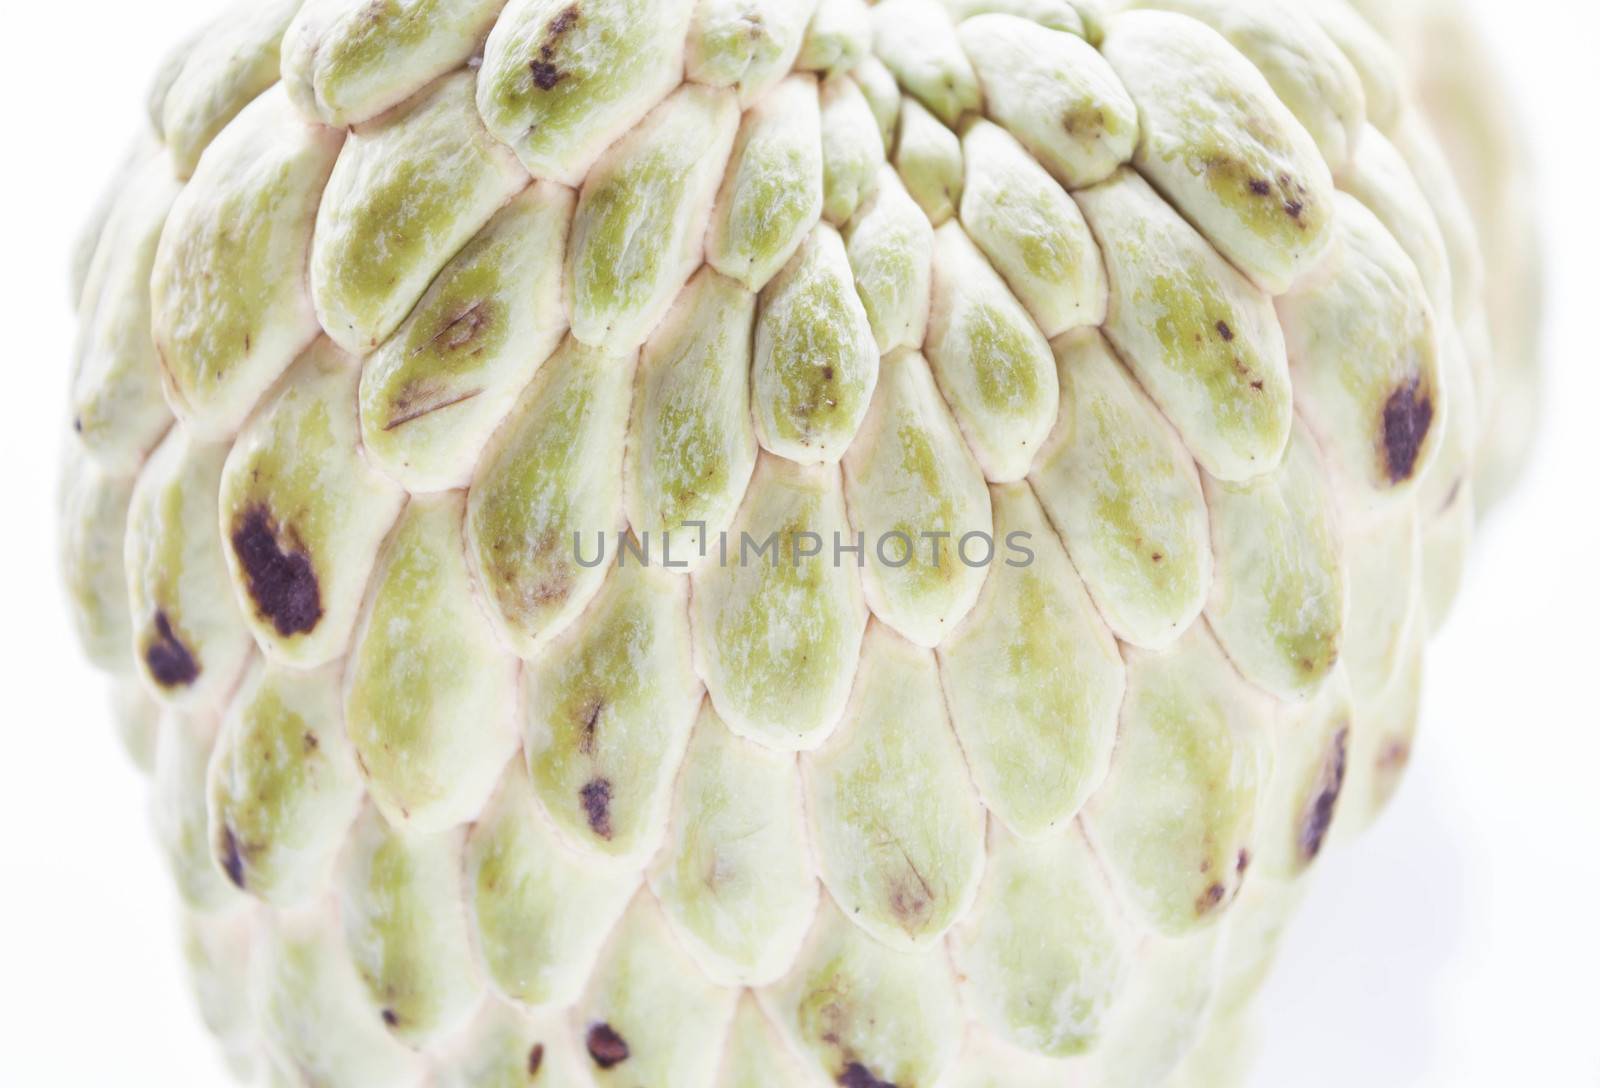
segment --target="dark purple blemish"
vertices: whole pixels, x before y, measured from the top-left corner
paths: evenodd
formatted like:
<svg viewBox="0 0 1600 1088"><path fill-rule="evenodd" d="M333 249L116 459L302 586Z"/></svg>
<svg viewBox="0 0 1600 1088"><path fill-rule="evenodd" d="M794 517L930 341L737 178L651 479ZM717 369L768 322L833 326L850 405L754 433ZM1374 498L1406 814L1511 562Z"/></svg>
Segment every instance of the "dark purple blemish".
<svg viewBox="0 0 1600 1088"><path fill-rule="evenodd" d="M1387 472L1391 482L1398 483L1411 477L1415 469L1418 456L1428 434L1434 412L1430 397L1420 391L1420 379L1415 377L1391 393L1383 408L1383 438Z"/></svg>
<svg viewBox="0 0 1600 1088"><path fill-rule="evenodd" d="M1225 342L1231 342L1234 338L1234 334L1229 325L1224 320L1219 320L1215 323L1215 327L1218 333Z"/></svg>
<svg viewBox="0 0 1600 1088"><path fill-rule="evenodd" d="M542 1065L544 1054L544 1048L542 1044L535 1044L529 1052L527 1065L529 1078L537 1076Z"/></svg>
<svg viewBox="0 0 1600 1088"><path fill-rule="evenodd" d="M539 89L548 91L564 80L568 74L560 69L553 61L556 46L562 37L578 23L580 16L579 5L573 4L566 8L547 24L545 39L539 48L539 58L532 61L529 66L535 84Z"/></svg>
<svg viewBox="0 0 1600 1088"><path fill-rule="evenodd" d="M399 1022L399 1015L391 1008L386 1007L381 1012L381 1017L384 1023L391 1028L398 1026Z"/></svg>
<svg viewBox="0 0 1600 1088"><path fill-rule="evenodd" d="M1298 847L1303 858L1308 862L1317 857L1324 843L1346 775L1348 747L1348 727L1343 727L1337 732L1322 771L1317 792L1306 812L1298 834Z"/></svg>
<svg viewBox="0 0 1600 1088"><path fill-rule="evenodd" d="M846 1066L836 1079L836 1083L844 1088L897 1088L891 1082L879 1080L872 1072L859 1062L852 1061Z"/></svg>
<svg viewBox="0 0 1600 1088"><path fill-rule="evenodd" d="M272 622L279 635L286 636L308 632L314 628L322 615L318 581L309 558L301 551L285 551L280 548L271 518L263 507L256 506L247 512L232 533L232 545L246 575L249 592L260 613Z"/></svg>
<svg viewBox="0 0 1600 1088"><path fill-rule="evenodd" d="M626 1041L609 1024L599 1023L591 1026L587 1035L586 1046L591 1058L598 1067L604 1070L609 1069L627 1060L630 1052Z"/></svg>
<svg viewBox="0 0 1600 1088"><path fill-rule="evenodd" d="M530 68L535 85L540 89L548 91L566 78L566 74L560 70L553 64L547 61L537 60L530 63Z"/></svg>
<svg viewBox="0 0 1600 1088"><path fill-rule="evenodd" d="M220 860L225 873L231 882L242 891L246 886L243 858L233 829L225 825L223 829L222 856Z"/></svg>
<svg viewBox="0 0 1600 1088"><path fill-rule="evenodd" d="M611 783L606 778L597 778L585 784L580 791L580 798L590 827L596 834L605 839L611 839L613 832L609 810L612 793Z"/></svg>
<svg viewBox="0 0 1600 1088"><path fill-rule="evenodd" d="M1270 194L1271 190L1271 186L1269 182L1256 178L1252 178L1249 182L1250 191L1254 194L1260 196L1264 196Z"/></svg>
<svg viewBox="0 0 1600 1088"><path fill-rule="evenodd" d="M157 611L153 619L157 638L145 650L145 662L153 679L164 688L187 686L193 683L199 675L199 667L190 651L176 636L164 611Z"/></svg>

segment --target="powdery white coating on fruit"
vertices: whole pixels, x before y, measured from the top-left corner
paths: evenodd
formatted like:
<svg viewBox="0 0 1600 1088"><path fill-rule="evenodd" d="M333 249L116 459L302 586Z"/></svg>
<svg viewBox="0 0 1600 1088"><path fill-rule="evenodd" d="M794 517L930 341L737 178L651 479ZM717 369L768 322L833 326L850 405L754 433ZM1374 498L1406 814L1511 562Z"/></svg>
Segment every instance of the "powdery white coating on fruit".
<svg viewBox="0 0 1600 1088"><path fill-rule="evenodd" d="M852 77L862 92L878 125L886 151L892 150L902 102L900 90L895 78L877 57L870 56L863 59L852 71Z"/></svg>
<svg viewBox="0 0 1600 1088"><path fill-rule="evenodd" d="M1101 325L1105 319L1109 293L1100 252L1077 205L1006 130L981 120L968 128L962 140L965 175L960 200L960 217L970 236L1026 307L1046 337L1053 338L1073 328Z"/></svg>
<svg viewBox="0 0 1600 1088"><path fill-rule="evenodd" d="M720 1044L732 1017L738 992L708 983L672 936L660 908L647 891L641 891L619 924L575 1012L585 1034L592 1078L598 1086L646 1084L705 1084L716 1072Z"/></svg>
<svg viewBox="0 0 1600 1088"><path fill-rule="evenodd" d="M1353 498L1363 506L1411 489L1425 472L1438 445L1445 413L1435 321L1415 266L1378 220L1352 197L1339 196L1338 245L1326 269L1278 303L1288 345L1300 411Z"/></svg>
<svg viewBox="0 0 1600 1088"><path fill-rule="evenodd" d="M1201 466L1217 478L1233 481L1247 479L1275 467L1288 441L1294 401L1282 334L1269 299L1229 264L1138 175L1125 169L1110 181L1076 195L1106 259L1111 301L1104 331L1145 390L1169 418Z"/></svg>
<svg viewBox="0 0 1600 1088"><path fill-rule="evenodd" d="M510 0L488 36L477 80L476 104L490 133L514 150L529 173L571 185L579 183L600 153L636 124L672 90L681 77L686 36L695 0Z"/></svg>
<svg viewBox="0 0 1600 1088"><path fill-rule="evenodd" d="M988 873L974 910L953 938L953 958L963 976L963 988L982 1021L997 1034L1031 1053L1060 1058L1080 1055L1093 1049L1132 969L1135 939L1121 921L1119 908L1080 829L1070 825L1034 842L1021 841L999 827L990 830Z"/></svg>
<svg viewBox="0 0 1600 1088"><path fill-rule="evenodd" d="M823 81L820 87L820 101L824 174L824 218L838 227L848 221L873 187L873 180L885 160L886 146L879 133L877 120L859 86L849 76L834 76Z"/></svg>
<svg viewBox="0 0 1600 1088"><path fill-rule="evenodd" d="M237 438L225 463L220 487L219 525L240 611L260 647L272 659L305 667L320 665L342 656L347 649L374 558L403 506L405 493L368 465L361 455L356 412L357 365L325 339L307 352Z"/></svg>
<svg viewBox="0 0 1600 1088"><path fill-rule="evenodd" d="M929 311L934 241L932 227L892 168L882 167L872 196L860 207L846 229L846 245L857 292L866 311L880 352L886 355L897 347L919 348L925 338Z"/></svg>
<svg viewBox="0 0 1600 1088"><path fill-rule="evenodd" d="M207 1022L235 1073L284 1088L565 1084L885 1088L1215 1088L1247 1066L1248 1009L1316 858L1374 818L1395 789L1414 740L1423 644L1459 588L1484 463L1516 437L1498 430L1529 385L1497 357L1483 263L1470 210L1505 206L1506 162L1458 182L1408 85L1436 96L1450 73L1408 71L1342 0L381 0L287 1L231 10L171 54L148 97L151 121L73 257L79 323L62 510L62 567L85 648L113 675L124 744L152 774L158 836L186 901L185 950ZM1447 118L1445 147L1479 138Z"/></svg>
<svg viewBox="0 0 1600 1088"><path fill-rule="evenodd" d="M650 884L676 934L709 978L726 985L754 986L774 982L792 963L816 910L816 884L806 844L799 775L793 758L731 734L708 701L702 706L679 778L667 841L650 868Z"/></svg>
<svg viewBox="0 0 1600 1088"><path fill-rule="evenodd" d="M796 562L796 551L831 547L834 535L849 536L839 471L833 466L800 466L769 455L760 458L743 506L728 536L726 557L719 546L712 561L695 575L691 603L696 669L721 717L737 735L777 748L810 749L820 745L836 726L850 690L867 616L859 579L848 557L841 563Z"/></svg>
<svg viewBox="0 0 1600 1088"><path fill-rule="evenodd" d="M535 370L555 351L565 330L562 281L564 252L575 199L570 190L540 181L512 199L444 268L394 334L359 366L361 440L366 453L382 471L413 493L465 486L490 432L509 410Z"/></svg>
<svg viewBox="0 0 1600 1088"><path fill-rule="evenodd" d="M336 853L361 805L362 787L354 752L342 730L338 668L334 665L308 672L258 662L250 671L227 711L209 768L207 788L211 830L211 850L218 868L237 887L278 906L305 902L326 887Z"/></svg>
<svg viewBox="0 0 1600 1088"><path fill-rule="evenodd" d="M954 125L963 114L978 107L981 99L977 78L949 18L937 0L880 0L872 9L875 53L904 89L946 125Z"/></svg>
<svg viewBox="0 0 1600 1088"><path fill-rule="evenodd" d="M738 128L738 109L731 93L690 86L679 90L601 157L584 183L572 224L566 278L567 300L574 337L585 344L615 351L633 348L653 329L701 259L702 243L715 194Z"/></svg>
<svg viewBox="0 0 1600 1088"><path fill-rule="evenodd" d="M552 1011L529 1012L507 1002L490 997L467 1028L453 1037L435 1064L430 1084L443 1088L522 1088L529 1083L581 1084L587 1059L562 1016Z"/></svg>
<svg viewBox="0 0 1600 1088"><path fill-rule="evenodd" d="M238 1079L248 1081L258 1060L255 1015L250 996L250 972L256 940L254 912L247 907L214 914L186 911L182 921L182 950L190 986L206 1028L221 1044L225 1062Z"/></svg>
<svg viewBox="0 0 1600 1088"><path fill-rule="evenodd" d="M963 167L961 144L957 136L916 101L907 99L899 114L899 133L893 161L895 168L913 197L936 226L948 220L955 214L962 195Z"/></svg>
<svg viewBox="0 0 1600 1088"><path fill-rule="evenodd" d="M759 994L763 1006L810 1067L838 1083L932 1085L952 1064L960 1045L964 1016L945 950L939 947L902 951L884 945L850 922L831 899L825 899L806 945L789 976Z"/></svg>
<svg viewBox="0 0 1600 1088"><path fill-rule="evenodd" d="M1420 610L1422 575L1420 520L1414 507L1404 505L1357 519L1346 519L1349 600L1346 643L1343 659L1353 690L1365 696L1383 689L1393 677L1408 646L1408 634Z"/></svg>
<svg viewBox="0 0 1600 1088"><path fill-rule="evenodd" d="M212 858L208 837L207 795L205 785L208 763L217 738L219 722L213 713L189 714L167 709L160 723L151 784L151 814L154 831L182 900L189 908L202 911L216 911L241 904L240 890L230 884Z"/></svg>
<svg viewBox="0 0 1600 1088"><path fill-rule="evenodd" d="M1118 18L1102 49L1140 109L1140 141L1133 162L1176 208L1201 229L1216 248L1265 290L1275 293L1285 290L1312 265L1330 239L1332 183L1327 165L1312 140L1250 62L1210 28L1185 16L1159 12L1132 12Z"/></svg>
<svg viewBox="0 0 1600 1088"><path fill-rule="evenodd" d="M999 483L1021 478L1053 424L1059 408L1059 390L1049 346L1025 311L959 225L950 222L936 232L933 272L933 302L925 351L942 390L988 478Z"/></svg>
<svg viewBox="0 0 1600 1088"><path fill-rule="evenodd" d="M668 808L673 777L683 754L702 692L691 665L687 607L688 581L674 573L621 559L587 612L522 673L523 746L536 794L556 827L587 851L616 856L649 855L657 848Z"/></svg>
<svg viewBox="0 0 1600 1088"><path fill-rule="evenodd" d="M422 832L442 831L478 813L515 746L516 661L500 648L470 586L462 528L464 503L457 492L437 497L413 497L380 555L345 675L345 721L371 796L389 822Z"/></svg>
<svg viewBox="0 0 1600 1088"><path fill-rule="evenodd" d="M1438 218L1402 156L1385 135L1370 125L1363 128L1357 153L1338 179L1340 188L1352 195L1378 218L1410 257L1427 290L1428 296L1436 314L1448 314L1455 303L1450 256Z"/></svg>
<svg viewBox="0 0 1600 1088"><path fill-rule="evenodd" d="M798 464L836 463L853 441L868 408L880 367L872 328L854 287L844 244L837 232L824 224L816 229L779 275L762 292L756 324L751 387L757 435L765 449Z"/></svg>
<svg viewBox="0 0 1600 1088"><path fill-rule="evenodd" d="M830 74L851 70L870 53L872 34L870 8L864 0L816 0L816 7L806 31L796 62L796 68Z"/></svg>
<svg viewBox="0 0 1600 1088"><path fill-rule="evenodd" d="M410 97L425 85L459 67L479 48L506 0L390 0L376 5L368 0L307 0L289 25L282 42L282 78L291 98L307 119L338 127L363 122Z"/></svg>
<svg viewBox="0 0 1600 1088"><path fill-rule="evenodd" d="M335 913L321 906L298 912L278 912L264 921L254 962L252 990L264 1041L270 1057L303 1082L338 1084L376 1083L412 1086L421 1080L421 1059L385 1030L382 1020L375 1015L357 971L345 950Z"/></svg>
<svg viewBox="0 0 1600 1088"><path fill-rule="evenodd" d="M221 539L217 533L219 484L227 446L197 444L183 428L173 428L152 456L135 484L129 505L123 559L132 629L132 651L148 688L168 706L200 708L216 705L236 683L252 644L232 592Z"/></svg>
<svg viewBox="0 0 1600 1088"><path fill-rule="evenodd" d="M687 46L686 72L689 79L712 86L737 86L742 106L752 106L793 67L817 0L698 0L689 30Z"/></svg>
<svg viewBox="0 0 1600 1088"><path fill-rule="evenodd" d="M882 625L870 625L862 647L860 674L840 727L823 747L801 760L821 876L833 899L862 929L890 946L905 949L930 947L969 907L982 871L984 818L946 714L933 653L905 641Z"/></svg>
<svg viewBox="0 0 1600 1088"><path fill-rule="evenodd" d="M993 537L989 496L981 471L939 393L925 359L915 352L899 351L884 358L878 386L869 413L843 464L850 520L872 543L862 577L866 599L874 614L912 642L927 647L937 646L961 621L976 600L987 573L979 538Z"/></svg>
<svg viewBox="0 0 1600 1088"><path fill-rule="evenodd" d="M715 1084L716 1088L800 1088L809 1083L800 1064L788 1050L752 995L746 993L740 1000L723 1047L723 1060Z"/></svg>
<svg viewBox="0 0 1600 1088"><path fill-rule="evenodd" d="M1108 626L1125 642L1151 649L1165 648L1192 625L1204 605L1212 574L1209 521L1198 472L1182 441L1144 394L1097 331L1066 336L1054 344L1063 393L1063 412L1034 465L1029 479Z"/></svg>
<svg viewBox="0 0 1600 1088"><path fill-rule="evenodd" d="M978 791L991 812L1014 833L1031 839L1067 824L1104 781L1110 765L1125 682L1123 663L1116 646L1025 483L994 487L995 536L1006 548L990 573L976 609L939 647L942 681L954 725Z"/></svg>
<svg viewBox="0 0 1600 1088"><path fill-rule="evenodd" d="M1337 173L1361 142L1366 112L1365 94L1356 68L1312 16L1302 8L1272 0L1137 0L1136 6L1174 11L1196 19L1216 30L1258 70L1280 100L1310 134L1327 166Z"/></svg>
<svg viewBox="0 0 1600 1088"><path fill-rule="evenodd" d="M512 760L493 798L469 832L465 855L466 896L477 944L491 982L507 999L532 1007L568 1005L579 996L608 932L622 913L638 882L631 866L594 865L591 856L564 841L541 810L523 759Z"/></svg>
<svg viewBox="0 0 1600 1088"><path fill-rule="evenodd" d="M1108 1088L1134 1088L1166 1082L1205 1027L1222 958L1223 927L1215 927L1186 941L1150 936L1140 946L1126 988L1114 1008L1099 1048L1090 1056L1082 1073L1091 1083Z"/></svg>
<svg viewBox="0 0 1600 1088"><path fill-rule="evenodd" d="M132 633L123 546L134 479L117 477L100 468L85 450L70 448L61 476L57 506L59 522L58 559L76 633L85 654L101 669L127 669Z"/></svg>
<svg viewBox="0 0 1600 1088"><path fill-rule="evenodd" d="M83 326L76 353L71 396L72 425L75 433L105 466L121 473L133 471L173 421L161 388L159 356L151 334L151 274L158 246L172 203L181 189L160 155L145 153L121 185L94 246L78 296Z"/></svg>
<svg viewBox="0 0 1600 1088"><path fill-rule="evenodd" d="M961 41L976 69L982 86L986 116L1011 132L1064 187L1077 188L1101 182L1133 155L1140 125L1134 103L1099 52L1075 34L1045 29L1010 14L985 14L966 21L960 28Z"/></svg>
<svg viewBox="0 0 1600 1088"><path fill-rule="evenodd" d="M1262 875L1277 878L1295 878L1321 856L1338 813L1349 766L1353 729L1352 693L1344 669L1334 671L1311 701L1283 706L1272 725L1273 748L1272 771L1261 800L1258 846L1252 862L1259 864ZM1230 937L1239 930L1230 926Z"/></svg>
<svg viewBox="0 0 1600 1088"><path fill-rule="evenodd" d="M263 93L219 136L202 165L174 202L158 248L151 279L152 332L163 364L163 381L175 413L200 434L221 438L236 430L257 400L318 334L319 326L305 272L323 191L344 138L340 132L307 126L294 112L280 89Z"/></svg>
<svg viewBox="0 0 1600 1088"><path fill-rule="evenodd" d="M174 172L181 178L188 178L210 143L246 105L277 81L279 73L280 41L301 0L248 0L233 5L194 40L161 96L161 133L171 155Z"/></svg>
<svg viewBox="0 0 1600 1088"><path fill-rule="evenodd" d="M471 74L449 76L404 106L354 131L341 151L318 211L310 264L311 286L319 322L340 346L359 356L374 349L395 330L441 268L528 179L514 157L484 130L473 107Z"/></svg>
<svg viewBox="0 0 1600 1088"><path fill-rule="evenodd" d="M940 0L958 24L973 16L989 13L998 13L1014 15L1050 29L1065 31L1088 39L1086 18L1079 9L1093 8L1093 0L1002 0Z"/></svg>
<svg viewBox="0 0 1600 1088"><path fill-rule="evenodd" d="M1151 926L1171 938L1217 922L1244 881L1250 862L1258 800L1269 766L1268 701L1237 677L1208 632L1196 627L1164 654L1132 649L1117 745L1107 781L1089 802L1086 815L1089 834L1126 897Z"/></svg>
<svg viewBox="0 0 1600 1088"><path fill-rule="evenodd" d="M656 543L662 565L681 570L705 560L712 542L731 524L755 467L758 447L749 406L750 367L756 296L706 266L695 276L642 350L625 467L625 495L629 523L638 534Z"/></svg>
<svg viewBox="0 0 1600 1088"><path fill-rule="evenodd" d="M472 955L459 878L464 829L423 836L392 828L375 807L368 807L355 823L336 883L346 947L371 1001L391 1034L415 1047L453 1032L477 1006L484 984Z"/></svg>
<svg viewBox="0 0 1600 1088"><path fill-rule="evenodd" d="M520 656L531 658L578 615L600 589L606 566L593 560L602 546L610 546L621 519L623 445L636 358L585 346L571 337L541 366L508 419L498 429L479 462L467 503L466 530L469 559L499 636Z"/></svg>
<svg viewBox="0 0 1600 1088"><path fill-rule="evenodd" d="M745 113L717 199L706 244L706 260L711 266L758 292L789 259L818 221L822 205L823 172L820 116L815 80L800 75L786 80Z"/></svg>
<svg viewBox="0 0 1600 1088"><path fill-rule="evenodd" d="M1315 445L1304 428L1296 427L1283 461L1274 472L1240 485L1205 479L1216 570L1206 611L1207 623L1239 671L1256 685L1290 702L1313 696L1339 660L1344 644L1347 583L1335 501Z"/></svg>

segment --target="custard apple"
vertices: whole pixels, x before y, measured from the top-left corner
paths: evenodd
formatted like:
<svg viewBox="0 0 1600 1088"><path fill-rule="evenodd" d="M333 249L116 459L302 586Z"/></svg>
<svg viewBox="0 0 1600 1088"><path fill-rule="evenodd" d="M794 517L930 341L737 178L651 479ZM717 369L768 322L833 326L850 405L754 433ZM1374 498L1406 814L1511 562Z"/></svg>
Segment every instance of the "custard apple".
<svg viewBox="0 0 1600 1088"><path fill-rule="evenodd" d="M1481 465L1509 466L1525 433L1492 424L1531 385L1521 303L1482 260L1472 214L1516 202L1497 155L1479 154L1464 192L1415 90L1429 44L1327 0L252 0L200 30L161 64L140 136L80 247L74 286L79 326L61 509L63 568L84 648L112 676L123 739L151 777L154 825L185 903L184 944L204 1017L242 1079L297 1088L550 1085L643 1088L1138 1088L1228 1085L1247 1068L1250 1003L1320 852L1368 824L1395 788L1413 740L1424 644L1457 592Z"/></svg>

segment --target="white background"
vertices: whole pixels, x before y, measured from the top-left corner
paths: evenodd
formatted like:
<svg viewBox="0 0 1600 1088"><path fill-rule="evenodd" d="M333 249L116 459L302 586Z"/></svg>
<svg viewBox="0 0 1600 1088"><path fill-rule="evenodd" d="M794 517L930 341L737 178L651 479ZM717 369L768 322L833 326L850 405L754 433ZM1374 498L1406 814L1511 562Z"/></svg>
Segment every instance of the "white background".
<svg viewBox="0 0 1600 1088"><path fill-rule="evenodd" d="M1389 814L1355 848L1328 857L1267 994L1259 1088L1521 1085L1600 1086L1600 539L1595 508L1600 501L1600 230L1600 77L1600 18L1594 5L1563 0L1474 0L1490 20L1537 150L1549 266L1548 383L1540 447L1521 490L1482 532L1466 592L1432 653L1425 717L1413 768ZM73 332L67 301L66 255L75 230L142 118L144 89L164 48L215 10L217 0L35 0L4 5L0 170L0 628L0 1084L11 1086L161 1085L194 1088L226 1083L184 987L176 945L174 895L145 824L146 789L112 735L102 682L80 661L56 582L53 498Z"/></svg>

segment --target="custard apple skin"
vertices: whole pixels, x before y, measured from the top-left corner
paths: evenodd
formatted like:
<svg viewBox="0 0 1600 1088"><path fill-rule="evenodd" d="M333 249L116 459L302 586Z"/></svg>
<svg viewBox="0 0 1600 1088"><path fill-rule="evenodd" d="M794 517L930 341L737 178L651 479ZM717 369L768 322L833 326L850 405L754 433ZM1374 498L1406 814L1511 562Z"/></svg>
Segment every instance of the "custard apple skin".
<svg viewBox="0 0 1600 1088"><path fill-rule="evenodd" d="M1440 104L1459 83L1414 28L1455 16L1431 0L1371 22L1341 0L254 0L229 8L161 64L141 133L79 248L73 285L79 324L61 501L62 568L85 653L112 677L119 734L151 782L153 823L184 901L183 947L205 1020L241 1080L287 1088L604 1088L1212 1088L1247 1075L1252 1003L1319 855L1368 826L1398 785L1417 722L1426 641L1457 593L1479 487L1504 488L1529 428L1533 308L1482 255L1474 222L1521 191ZM1490 250L1520 268L1526 245L1495 223ZM1463 194L1450 163L1484 163Z"/></svg>

